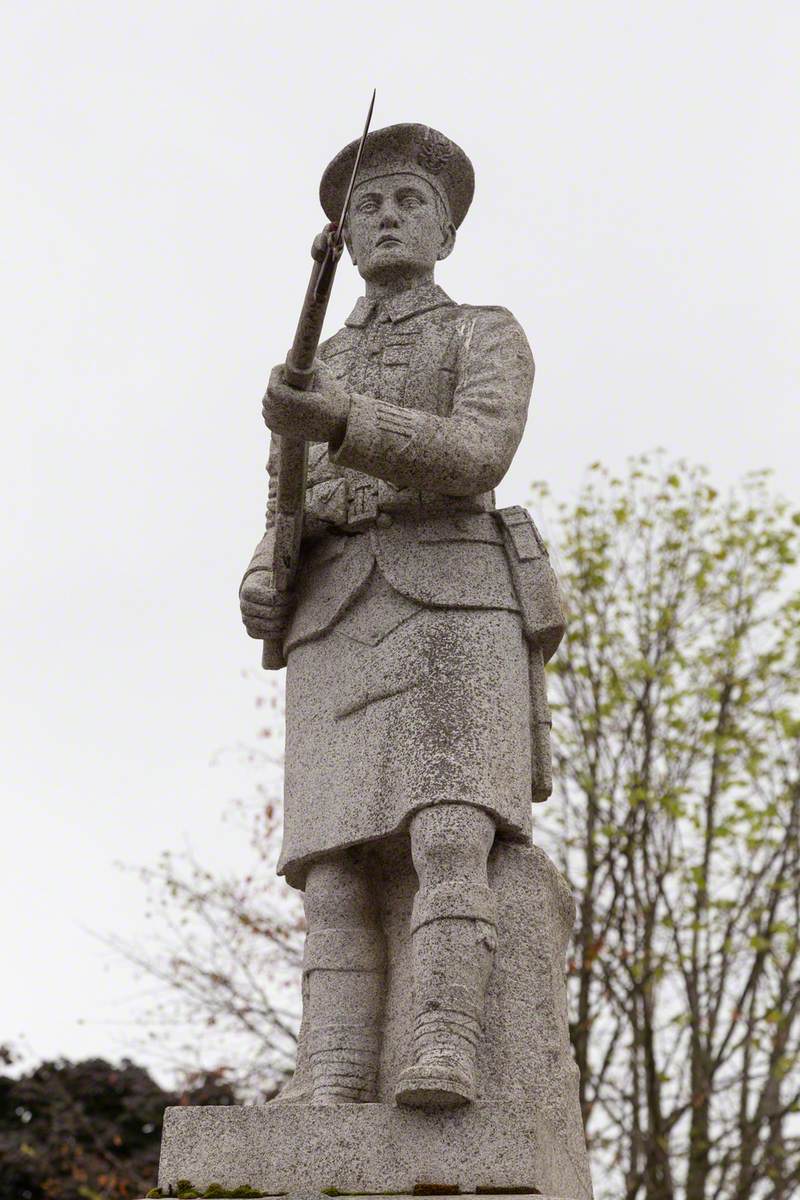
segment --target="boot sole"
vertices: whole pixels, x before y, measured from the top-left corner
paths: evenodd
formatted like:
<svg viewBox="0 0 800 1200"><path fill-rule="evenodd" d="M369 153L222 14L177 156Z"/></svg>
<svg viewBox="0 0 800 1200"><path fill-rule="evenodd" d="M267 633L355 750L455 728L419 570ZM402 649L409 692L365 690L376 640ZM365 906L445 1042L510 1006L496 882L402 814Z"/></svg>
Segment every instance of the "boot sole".
<svg viewBox="0 0 800 1200"><path fill-rule="evenodd" d="M465 1105L474 1100L474 1092L465 1086L464 1082L453 1078L432 1079L428 1074L416 1077L410 1072L399 1081L395 1094L396 1103L408 1107L440 1107L453 1108Z"/></svg>

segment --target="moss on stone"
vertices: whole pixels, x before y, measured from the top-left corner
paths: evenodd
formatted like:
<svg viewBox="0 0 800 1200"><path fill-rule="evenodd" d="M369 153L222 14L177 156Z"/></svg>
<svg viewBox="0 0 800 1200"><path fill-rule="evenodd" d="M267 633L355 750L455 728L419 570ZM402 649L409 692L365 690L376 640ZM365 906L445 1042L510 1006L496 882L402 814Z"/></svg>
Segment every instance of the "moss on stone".
<svg viewBox="0 0 800 1200"><path fill-rule="evenodd" d="M168 1196L175 1196L177 1200L262 1200L270 1195L257 1190L248 1184L239 1185L232 1190L225 1189L221 1184L211 1183L205 1191L200 1191L188 1180L182 1179L177 1181L175 1193L170 1189L168 1193L164 1193L160 1188L155 1188L147 1193L148 1200L167 1200Z"/></svg>

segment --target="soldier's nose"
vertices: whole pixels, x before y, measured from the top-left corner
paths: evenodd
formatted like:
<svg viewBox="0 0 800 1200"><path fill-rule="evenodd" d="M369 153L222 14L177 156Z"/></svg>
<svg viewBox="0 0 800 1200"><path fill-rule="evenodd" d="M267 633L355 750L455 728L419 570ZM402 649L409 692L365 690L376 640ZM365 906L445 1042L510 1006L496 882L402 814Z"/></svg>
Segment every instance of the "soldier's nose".
<svg viewBox="0 0 800 1200"><path fill-rule="evenodd" d="M382 228L398 227L399 221L397 213L390 209L386 209L381 217L380 226Z"/></svg>

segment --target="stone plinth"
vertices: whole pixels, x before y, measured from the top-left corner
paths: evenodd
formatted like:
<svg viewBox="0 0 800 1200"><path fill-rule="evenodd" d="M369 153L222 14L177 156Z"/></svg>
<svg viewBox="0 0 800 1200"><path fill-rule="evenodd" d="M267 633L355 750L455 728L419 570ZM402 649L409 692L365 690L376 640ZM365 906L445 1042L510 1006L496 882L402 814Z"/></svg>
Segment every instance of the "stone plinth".
<svg viewBox="0 0 800 1200"><path fill-rule="evenodd" d="M564 1200L588 1200L592 1195L587 1153L578 1100L578 1075L568 1036L564 959L575 910L563 878L542 850L497 842L489 858L489 878L498 903L498 948L486 998L485 1032L478 1051L478 1103L457 1110L405 1109L393 1103L394 1083L405 1062L410 1029L412 982L409 924L417 877L402 842L381 855L374 868L381 873L382 919L388 956L383 1043L378 1081L378 1104L311 1105L306 1058L306 1030L301 1031L296 1076L278 1099L261 1107L170 1108L166 1112L159 1181L164 1190L183 1177L204 1188L214 1181L230 1188L246 1183L273 1194L316 1193L332 1188L344 1193L423 1193L427 1185L466 1193L503 1191L547 1195Z"/></svg>
<svg viewBox="0 0 800 1200"><path fill-rule="evenodd" d="M575 918L574 902L565 881L543 850L497 841L488 859L489 881L498 903L497 950L486 996L484 1033L478 1048L478 1100L534 1100L550 1112L557 1112L561 1123L583 1146L584 1138L578 1100L578 1074L569 1039L564 958ZM388 960L377 1100L392 1103L397 1076L404 1066L411 1033L413 981L410 926L417 881L406 838L376 848L377 893L381 898L381 922L386 940ZM310 1101L310 1082L307 1059L307 1029L301 1026L295 1077L276 1101Z"/></svg>
<svg viewBox="0 0 800 1200"><path fill-rule="evenodd" d="M456 1111L416 1111L386 1104L351 1104L323 1106L270 1104L260 1107L168 1108L163 1135L159 1185L165 1190L180 1178L189 1178L201 1191L214 1181L232 1189L244 1182L272 1194L308 1193L331 1189L344 1193L419 1193L456 1189L462 1193L516 1192L585 1200L592 1195L583 1163L571 1161L556 1123L535 1103L514 1102L503 1104L480 1103Z"/></svg>

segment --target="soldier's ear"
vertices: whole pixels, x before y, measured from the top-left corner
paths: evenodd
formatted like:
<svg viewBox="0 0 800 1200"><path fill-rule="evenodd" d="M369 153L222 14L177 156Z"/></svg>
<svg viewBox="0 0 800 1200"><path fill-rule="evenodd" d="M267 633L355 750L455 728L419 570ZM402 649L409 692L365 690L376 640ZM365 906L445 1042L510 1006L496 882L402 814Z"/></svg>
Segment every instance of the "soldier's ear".
<svg viewBox="0 0 800 1200"><path fill-rule="evenodd" d="M440 261L449 256L454 246L456 238L456 230L453 222L448 222L443 228L443 239L442 244L436 259Z"/></svg>
<svg viewBox="0 0 800 1200"><path fill-rule="evenodd" d="M357 266L357 261L354 254L350 235L349 220L346 218L343 230L343 237L350 259L354 266Z"/></svg>

